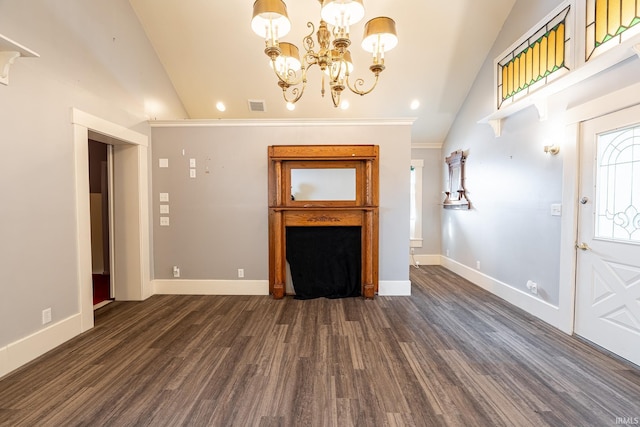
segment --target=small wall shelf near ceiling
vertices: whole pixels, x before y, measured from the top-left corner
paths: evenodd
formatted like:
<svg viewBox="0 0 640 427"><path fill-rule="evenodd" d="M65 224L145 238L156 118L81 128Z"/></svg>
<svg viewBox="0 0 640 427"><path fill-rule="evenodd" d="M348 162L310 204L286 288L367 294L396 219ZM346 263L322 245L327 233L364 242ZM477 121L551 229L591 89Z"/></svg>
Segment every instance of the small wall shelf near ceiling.
<svg viewBox="0 0 640 427"><path fill-rule="evenodd" d="M640 44L635 44L625 49L615 49L590 61L579 68L552 82L526 97L517 102L500 109L480 120L478 123L485 124L489 124L493 129L496 137L501 136L502 121L512 115L534 104L538 111L539 118L542 122L547 119L547 110L548 98L566 89L615 65L620 62L633 56L634 54L640 56Z"/></svg>
<svg viewBox="0 0 640 427"><path fill-rule="evenodd" d="M10 67L18 57L39 57L39 54L24 46L0 34L0 84L8 85Z"/></svg>

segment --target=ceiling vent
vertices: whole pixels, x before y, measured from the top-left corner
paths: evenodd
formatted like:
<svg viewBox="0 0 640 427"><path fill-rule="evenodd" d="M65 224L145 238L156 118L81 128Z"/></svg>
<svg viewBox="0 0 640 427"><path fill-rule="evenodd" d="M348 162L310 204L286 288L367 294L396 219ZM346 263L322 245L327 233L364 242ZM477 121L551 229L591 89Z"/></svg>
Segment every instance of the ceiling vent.
<svg viewBox="0 0 640 427"><path fill-rule="evenodd" d="M250 112L264 112L266 111L265 102L264 100L248 100L249 108Z"/></svg>

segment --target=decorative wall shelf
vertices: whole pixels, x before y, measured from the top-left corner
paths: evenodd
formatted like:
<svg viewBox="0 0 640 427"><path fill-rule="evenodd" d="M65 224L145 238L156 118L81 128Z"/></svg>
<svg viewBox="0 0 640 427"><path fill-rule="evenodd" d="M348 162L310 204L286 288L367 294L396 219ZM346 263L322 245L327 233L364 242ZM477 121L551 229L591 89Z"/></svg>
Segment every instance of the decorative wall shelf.
<svg viewBox="0 0 640 427"><path fill-rule="evenodd" d="M614 49L593 59L581 67L570 72L545 86L528 96L510 105L504 107L481 119L478 123L485 124L489 124L493 129L496 137L501 136L502 124L503 120L514 114L534 105L536 106L541 121L546 120L547 116L547 102L548 98L601 72L637 54L640 59L640 42L626 47L621 45L619 49Z"/></svg>
<svg viewBox="0 0 640 427"><path fill-rule="evenodd" d="M18 57L39 57L39 54L24 46L0 34L0 83L8 86L10 67Z"/></svg>

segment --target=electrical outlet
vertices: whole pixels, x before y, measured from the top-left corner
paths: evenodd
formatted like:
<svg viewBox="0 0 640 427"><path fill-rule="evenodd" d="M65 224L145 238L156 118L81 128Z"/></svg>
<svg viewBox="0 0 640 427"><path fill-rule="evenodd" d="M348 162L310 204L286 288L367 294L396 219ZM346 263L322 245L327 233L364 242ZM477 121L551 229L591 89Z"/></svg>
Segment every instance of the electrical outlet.
<svg viewBox="0 0 640 427"><path fill-rule="evenodd" d="M414 256L415 250L414 248L410 248L410 252L412 256L413 254Z"/></svg>
<svg viewBox="0 0 640 427"><path fill-rule="evenodd" d="M238 278L244 278L244 269L240 268L237 271Z"/></svg>
<svg viewBox="0 0 640 427"><path fill-rule="evenodd" d="M42 323L43 325L51 322L52 318L51 308L48 308L42 311Z"/></svg>
<svg viewBox="0 0 640 427"><path fill-rule="evenodd" d="M446 256L449 257L450 252L448 248L446 251Z"/></svg>
<svg viewBox="0 0 640 427"><path fill-rule="evenodd" d="M480 261L476 261L476 269L479 270L481 269L481 265Z"/></svg>
<svg viewBox="0 0 640 427"><path fill-rule="evenodd" d="M179 278L180 276L180 268L177 266L173 266L173 277L175 278Z"/></svg>

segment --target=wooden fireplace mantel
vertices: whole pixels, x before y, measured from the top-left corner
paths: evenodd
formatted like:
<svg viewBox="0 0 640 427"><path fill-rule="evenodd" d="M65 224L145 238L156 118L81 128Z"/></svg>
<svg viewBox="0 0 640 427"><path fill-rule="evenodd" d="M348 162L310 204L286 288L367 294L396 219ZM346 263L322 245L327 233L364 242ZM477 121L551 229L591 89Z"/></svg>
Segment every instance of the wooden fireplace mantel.
<svg viewBox="0 0 640 427"><path fill-rule="evenodd" d="M378 174L378 145L289 145L268 147L269 171L269 290L275 299L283 298L285 294L286 268L286 227L313 226L361 226L361 265L362 295L366 298L373 298L378 289L378 204L379 197ZM304 201L294 200L291 193L291 168L299 169L310 168L355 168L356 184L354 200L324 200Z"/></svg>

